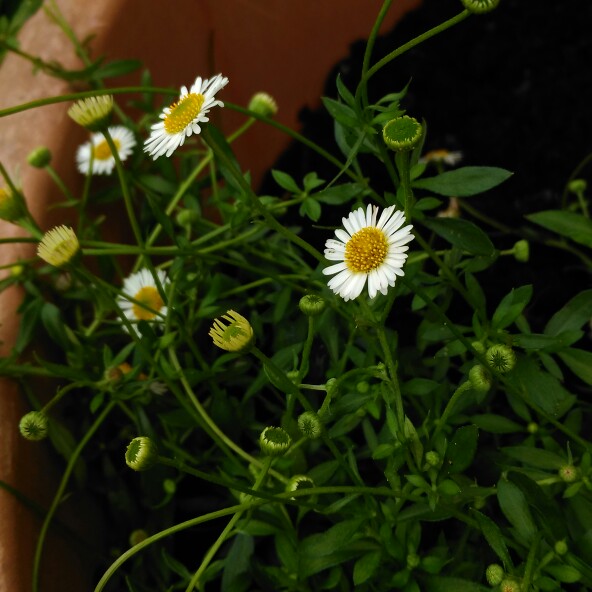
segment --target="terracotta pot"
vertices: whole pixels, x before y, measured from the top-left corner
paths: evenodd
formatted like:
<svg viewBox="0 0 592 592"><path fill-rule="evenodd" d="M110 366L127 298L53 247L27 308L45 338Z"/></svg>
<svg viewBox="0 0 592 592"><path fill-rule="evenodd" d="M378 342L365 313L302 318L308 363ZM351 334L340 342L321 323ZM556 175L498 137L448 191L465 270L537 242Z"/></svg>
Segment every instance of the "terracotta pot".
<svg viewBox="0 0 592 592"><path fill-rule="evenodd" d="M165 7L160 0L108 0L92 3L58 0L59 7L81 40L95 34L91 44L95 56L105 55L107 59L138 58L152 73L154 85L176 87L191 84L196 76L221 72L231 80L219 98L245 106L256 91L265 91L275 97L280 107L277 119L285 125L298 129L298 113L303 106L317 107L329 69L339 60L347 56L349 44L368 35L382 0L302 0L296 3L265 0L176 0ZM0 119L0 162L20 181L31 211L43 229L64 221L63 211L47 209L61 195L46 173L26 165L26 155L40 144L48 147L55 156L52 164L75 194L83 183L73 164L76 147L85 140L86 133L66 117L67 104L56 104ZM0 479L45 508L49 507L62 466L47 444L26 442L18 435L17 421L30 408L14 384L2 379L0 402ZM13 495L0 487L0 591L25 592L31 589L31 562L41 520ZM90 589L92 576L89 562L70 541L59 534L52 534L46 544L40 588L43 592ZM30 65L20 57L9 54L0 68L0 109L73 90L64 82L33 71ZM56 60L73 69L82 67L68 40L41 10L24 26L20 36L22 49L47 61ZM289 141L285 135L257 124L234 145L240 165L251 172L255 187ZM7 355L19 328L17 311L22 295L16 288L0 293L0 355ZM395 3L382 28L390 28L408 11L420 4L420 0L406 0ZM1 245L0 266L33 254L30 247ZM230 132L243 122L241 117L227 109L216 113L223 131ZM0 237L19 235L19 228L0 222ZM138 73L109 84L139 85ZM90 521L82 514L76 520L88 529ZM70 501L65 514L73 513Z"/></svg>

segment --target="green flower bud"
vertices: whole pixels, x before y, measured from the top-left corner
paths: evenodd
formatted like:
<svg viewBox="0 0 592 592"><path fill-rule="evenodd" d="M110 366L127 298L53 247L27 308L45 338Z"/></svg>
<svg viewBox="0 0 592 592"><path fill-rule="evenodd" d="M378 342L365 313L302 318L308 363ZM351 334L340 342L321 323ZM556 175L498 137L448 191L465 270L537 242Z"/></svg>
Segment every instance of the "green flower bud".
<svg viewBox="0 0 592 592"><path fill-rule="evenodd" d="M560 540L555 543L554 548L555 553L556 553L561 556L565 555L568 551L568 546L565 540Z"/></svg>
<svg viewBox="0 0 592 592"><path fill-rule="evenodd" d="M568 189L569 191L575 194L580 194L584 192L587 188L587 182L583 179L574 179L568 183Z"/></svg>
<svg viewBox="0 0 592 592"><path fill-rule="evenodd" d="M313 480L309 477L305 475L294 475L290 480L286 487L285 491L290 492L314 488L314 484ZM293 496L291 499L295 499Z"/></svg>
<svg viewBox="0 0 592 592"><path fill-rule="evenodd" d="M528 262L529 258L529 245L528 241L524 240L518 240L514 245L513 250L515 259L519 262L524 263Z"/></svg>
<svg viewBox="0 0 592 592"><path fill-rule="evenodd" d="M248 320L233 310L229 310L226 315L224 315L219 319L215 319L209 334L212 338L215 345L229 352L245 353L250 349L253 344L254 338L253 330ZM222 320L226 321L228 324L223 323Z"/></svg>
<svg viewBox="0 0 592 592"><path fill-rule="evenodd" d="M40 411L31 411L22 417L19 423L19 429L22 436L27 439L33 441L38 441L43 439L47 436L48 424L48 418L46 414Z"/></svg>
<svg viewBox="0 0 592 592"><path fill-rule="evenodd" d="M328 396L332 399L337 396L339 392L339 388L338 381L336 378L329 378L326 383L325 386Z"/></svg>
<svg viewBox="0 0 592 592"><path fill-rule="evenodd" d="M129 541L130 547L132 547L142 542L148 538L148 535L145 530L141 529L137 529L131 532L129 537Z"/></svg>
<svg viewBox="0 0 592 592"><path fill-rule="evenodd" d="M513 579L508 578L501 581L499 588L500 592L521 592L521 588L519 582Z"/></svg>
<svg viewBox="0 0 592 592"><path fill-rule="evenodd" d="M180 227L185 228L190 228L196 224L201 218L199 212L189 209L182 209L177 213L175 218L176 222Z"/></svg>
<svg viewBox="0 0 592 592"><path fill-rule="evenodd" d="M498 564L492 564L487 567L486 572L486 580L490 586L495 586L499 585L503 581L505 574L503 567Z"/></svg>
<svg viewBox="0 0 592 592"><path fill-rule="evenodd" d="M573 465L569 464L563 466L559 469L558 474L562 481L566 483L572 483L576 481L580 478L580 472L578 468Z"/></svg>
<svg viewBox="0 0 592 592"><path fill-rule="evenodd" d="M289 380L295 384L297 383L297 380L299 375L299 371L297 370L286 371L286 375Z"/></svg>
<svg viewBox="0 0 592 592"><path fill-rule="evenodd" d="M265 117L270 117L276 114L278 110L278 106L275 100L268 94L264 92L257 92L251 99L248 106L248 109L256 113Z"/></svg>
<svg viewBox="0 0 592 592"><path fill-rule="evenodd" d="M475 14L480 14L492 11L498 6L500 0L461 0L465 8L471 12Z"/></svg>
<svg viewBox="0 0 592 592"><path fill-rule="evenodd" d="M51 151L45 147L39 147L31 151L27 157L27 161L31 166L42 169L43 168L50 164L52 157Z"/></svg>
<svg viewBox="0 0 592 592"><path fill-rule="evenodd" d="M24 216L25 212L23 206L23 199L16 195L8 188L0 188L0 219L9 222L14 222Z"/></svg>
<svg viewBox="0 0 592 592"><path fill-rule="evenodd" d="M24 265L16 264L10 267L10 275L13 277L19 277L24 274L25 269Z"/></svg>
<svg viewBox="0 0 592 592"><path fill-rule="evenodd" d="M427 463L430 467L436 468L440 466L442 460L439 454L435 451L428 451L425 455L425 459Z"/></svg>
<svg viewBox="0 0 592 592"><path fill-rule="evenodd" d="M516 365L516 357L514 351L508 346L501 344L496 344L489 348L486 353L486 357L490 367L501 373L507 373Z"/></svg>
<svg viewBox="0 0 592 592"><path fill-rule="evenodd" d="M321 436L323 429L323 425L319 417L315 412L308 411L301 414L298 418L298 427L304 436L310 439L316 439Z"/></svg>
<svg viewBox="0 0 592 592"><path fill-rule="evenodd" d="M286 453L291 445L291 439L288 433L281 428L275 427L267 427L261 432L259 441L262 452L266 455L271 456L281 456Z"/></svg>
<svg viewBox="0 0 592 592"><path fill-rule="evenodd" d="M470 369L469 374L469 380L473 389L479 392L488 392L491 386L491 375L487 369L483 365L477 364Z"/></svg>
<svg viewBox="0 0 592 592"><path fill-rule="evenodd" d="M307 316L312 317L320 315L324 310L326 306L326 301L321 297L313 294L309 294L302 297L299 302L299 307L302 313Z"/></svg>
<svg viewBox="0 0 592 592"><path fill-rule="evenodd" d="M422 134L422 127L416 119L405 115L394 119L388 122L383 129L383 139L389 148L395 151L408 151L413 149L420 141Z"/></svg>
<svg viewBox="0 0 592 592"><path fill-rule="evenodd" d="M158 461L158 450L156 444L148 437L143 436L134 438L127 447L125 454L125 460L127 465L134 470L139 471L143 471L152 467Z"/></svg>
<svg viewBox="0 0 592 592"><path fill-rule="evenodd" d="M370 387L369 383L366 381L361 381L356 384L356 391L361 394L365 394L369 392Z"/></svg>
<svg viewBox="0 0 592 592"><path fill-rule="evenodd" d="M530 434L534 434L538 431L539 427L538 423L534 422L529 422L527 426L527 430Z"/></svg>
<svg viewBox="0 0 592 592"><path fill-rule="evenodd" d="M73 104L68 110L68 115L77 123L90 131L96 132L104 130L108 127L113 109L113 95L101 95L80 100Z"/></svg>
<svg viewBox="0 0 592 592"><path fill-rule="evenodd" d="M177 488L176 482L172 479L168 478L163 481L163 489L167 495L172 495L176 492Z"/></svg>

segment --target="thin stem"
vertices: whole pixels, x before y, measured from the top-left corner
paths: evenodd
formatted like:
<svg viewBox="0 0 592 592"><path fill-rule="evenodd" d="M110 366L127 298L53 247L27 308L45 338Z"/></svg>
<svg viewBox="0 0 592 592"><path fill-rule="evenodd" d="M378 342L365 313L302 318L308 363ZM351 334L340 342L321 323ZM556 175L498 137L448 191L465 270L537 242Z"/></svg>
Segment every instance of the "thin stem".
<svg viewBox="0 0 592 592"><path fill-rule="evenodd" d="M394 395L395 410L400 431L403 432L405 423L405 416L402 396L398 379L398 372L397 365L394 360L392 354L386 335L385 327L381 324L376 327L380 343L383 353L385 363L389 376L392 387L392 391Z"/></svg>
<svg viewBox="0 0 592 592"><path fill-rule="evenodd" d="M467 380L458 387L453 394L449 400L439 420L438 421L432 437L432 442L441 430L446 423L451 413L460 397L468 390L472 388L471 382Z"/></svg>
<svg viewBox="0 0 592 592"><path fill-rule="evenodd" d="M46 515L38 537L33 563L32 576L32 584L33 592L39 592L39 573L43 548L46 535L51 522L59 504L62 500L63 495L71 474L84 448L91 438L107 417L116 404L114 401L110 401L85 434L71 455L49 510Z"/></svg>

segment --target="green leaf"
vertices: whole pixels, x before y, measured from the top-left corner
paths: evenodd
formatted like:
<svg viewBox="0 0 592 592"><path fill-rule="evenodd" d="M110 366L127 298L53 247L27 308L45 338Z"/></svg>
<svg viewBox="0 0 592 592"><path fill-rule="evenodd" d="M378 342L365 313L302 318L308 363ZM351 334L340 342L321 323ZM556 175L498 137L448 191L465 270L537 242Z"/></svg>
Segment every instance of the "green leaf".
<svg viewBox="0 0 592 592"><path fill-rule="evenodd" d="M500 184L511 176L512 173L504 169L493 167L483 167L469 166L450 171L444 172L434 177L419 179L412 183L413 187L430 190L441 195L452 197L464 197L482 193Z"/></svg>
<svg viewBox="0 0 592 592"><path fill-rule="evenodd" d="M581 214L560 210L547 210L525 216L527 219L547 229L588 247L592 247L592 221Z"/></svg>
<svg viewBox="0 0 592 592"><path fill-rule="evenodd" d="M359 196L364 192L364 188L360 185L356 183L344 183L339 185L334 185L314 194L316 200L329 205L340 205L353 199L354 197Z"/></svg>
<svg viewBox="0 0 592 592"><path fill-rule="evenodd" d="M321 207L317 200L308 196L301 204L299 210L300 216L305 215L313 221L316 222L318 221L321 215Z"/></svg>
<svg viewBox="0 0 592 592"><path fill-rule="evenodd" d="M353 94L347 88L341 79L340 73L336 78L336 84L338 92L340 96L350 107L354 107L355 103L355 98Z"/></svg>
<svg viewBox="0 0 592 592"><path fill-rule="evenodd" d="M119 60L115 60L106 64L101 66L93 75L92 78L97 79L111 78L124 75L134 71L141 67L143 63L139 60L131 59L123 59Z"/></svg>
<svg viewBox="0 0 592 592"><path fill-rule="evenodd" d="M545 571L549 573L557 580L564 583L573 583L578 582L581 578L581 573L575 568L571 566L567 565L549 565L545 567Z"/></svg>
<svg viewBox="0 0 592 592"><path fill-rule="evenodd" d="M527 465L538 468L551 470L555 471L566 464L566 460L557 454L543 449L526 446L508 446L501 449L506 455Z"/></svg>
<svg viewBox="0 0 592 592"><path fill-rule="evenodd" d="M494 246L488 236L479 228L471 222L458 218L431 218L423 221L424 225L453 245L472 254L477 255L492 256L495 250Z"/></svg>
<svg viewBox="0 0 592 592"><path fill-rule="evenodd" d="M272 169L271 172L273 178L278 185L284 189L296 195L300 195L302 192L298 186L295 180L288 174L284 172L274 169Z"/></svg>
<svg viewBox="0 0 592 592"><path fill-rule="evenodd" d="M327 97L322 97L322 102L329 113L336 121L349 128L353 128L358 127L358 120L353 109L345 104Z"/></svg>
<svg viewBox="0 0 592 592"><path fill-rule="evenodd" d="M515 484L503 479L498 482L497 491L497 495L499 504L502 511L510 523L516 530L527 545L534 540L537 530L530 511L529 505L523 492Z"/></svg>
<svg viewBox="0 0 592 592"><path fill-rule="evenodd" d="M354 585L358 585L362 584L371 578L375 573L380 564L381 553L378 550L365 555L358 559L354 565L353 574L353 581Z"/></svg>
<svg viewBox="0 0 592 592"><path fill-rule="evenodd" d="M485 538L492 549L503 563L506 570L512 569L513 565L505 541L500 529L496 523L487 516L476 510L472 510L477 519L480 528Z"/></svg>
<svg viewBox="0 0 592 592"><path fill-rule="evenodd" d="M65 324L59 308L53 304L45 301L41 309L41 319L46 330L52 340L64 351L70 351L73 345L72 341L68 338L67 327Z"/></svg>
<svg viewBox="0 0 592 592"><path fill-rule="evenodd" d="M471 581L456 577L439 576L430 576L426 578L424 583L425 585L425 592L490 592L491 588L479 584Z"/></svg>
<svg viewBox="0 0 592 592"><path fill-rule="evenodd" d="M511 290L501 301L494 313L492 319L492 329L497 330L502 329L508 326L519 316L530 301L533 293L532 285L527 285Z"/></svg>
<svg viewBox="0 0 592 592"><path fill-rule="evenodd" d="M583 336L583 332L579 330L573 331L565 331L556 336L541 334L519 334L514 336L515 344L526 350L532 350L550 353L561 351L577 341Z"/></svg>
<svg viewBox="0 0 592 592"><path fill-rule="evenodd" d="M448 446L446 453L446 459L448 462L448 469L449 473L459 473L464 471L471 465L476 451L478 438L478 427L475 425L463 426L457 429Z"/></svg>
<svg viewBox="0 0 592 592"><path fill-rule="evenodd" d="M561 359L570 369L578 377L589 385L592 385L592 352L587 351L575 348L570 348L558 353L558 354Z"/></svg>
<svg viewBox="0 0 592 592"><path fill-rule="evenodd" d="M579 329L592 318L592 288L581 292L574 297L552 316L545 328L544 332L549 335L557 335L561 332Z"/></svg>
<svg viewBox="0 0 592 592"><path fill-rule="evenodd" d="M471 416L470 420L481 429L489 433L503 434L520 432L524 431L524 427L521 425L503 416L492 414L480 414Z"/></svg>

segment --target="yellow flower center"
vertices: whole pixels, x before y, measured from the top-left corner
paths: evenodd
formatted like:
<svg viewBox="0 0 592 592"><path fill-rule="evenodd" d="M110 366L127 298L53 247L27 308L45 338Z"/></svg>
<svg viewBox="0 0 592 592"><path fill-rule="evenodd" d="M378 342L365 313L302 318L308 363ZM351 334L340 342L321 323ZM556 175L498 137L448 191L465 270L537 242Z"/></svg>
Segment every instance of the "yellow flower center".
<svg viewBox="0 0 592 592"><path fill-rule="evenodd" d="M388 252L388 245L386 237L382 231L374 227L367 227L360 230L353 235L346 245L345 252L345 263L351 271L358 273L367 273L380 266L384 261Z"/></svg>
<svg viewBox="0 0 592 592"><path fill-rule="evenodd" d="M107 160L112 157L112 154L109 146L105 139L93 147L93 158L96 160ZM121 145L120 140L114 138L113 141L116 148L119 153Z"/></svg>
<svg viewBox="0 0 592 592"><path fill-rule="evenodd" d="M159 312L164 305L164 303L157 289L153 286L145 286L140 289L133 298L141 304L134 303L132 309L135 317L139 320L151 320L155 318L157 312Z"/></svg>
<svg viewBox="0 0 592 592"><path fill-rule="evenodd" d="M189 124L199 115L205 99L202 94L190 93L181 98L178 102L173 104L169 107L170 113L164 118L164 125L165 131L169 134L174 134L179 133L186 129Z"/></svg>

